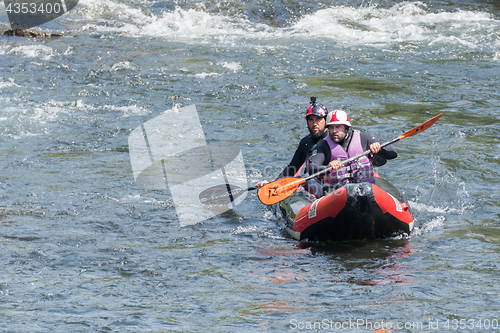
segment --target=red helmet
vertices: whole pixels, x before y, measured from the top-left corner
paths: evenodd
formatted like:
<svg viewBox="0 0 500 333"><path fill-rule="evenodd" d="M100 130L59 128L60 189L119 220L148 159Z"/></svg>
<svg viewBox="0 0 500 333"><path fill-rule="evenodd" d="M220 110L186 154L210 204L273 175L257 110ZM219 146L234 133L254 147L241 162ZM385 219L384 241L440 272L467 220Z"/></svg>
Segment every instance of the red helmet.
<svg viewBox="0 0 500 333"><path fill-rule="evenodd" d="M350 123L348 115L345 111L341 110L335 110L327 114L326 126L331 125L335 125L340 124L345 125L351 127L351 123Z"/></svg>
<svg viewBox="0 0 500 333"><path fill-rule="evenodd" d="M305 115L306 118L311 115L314 115L325 118L327 117L328 110L324 106L320 104L316 104L316 97L311 97L311 104L307 111Z"/></svg>

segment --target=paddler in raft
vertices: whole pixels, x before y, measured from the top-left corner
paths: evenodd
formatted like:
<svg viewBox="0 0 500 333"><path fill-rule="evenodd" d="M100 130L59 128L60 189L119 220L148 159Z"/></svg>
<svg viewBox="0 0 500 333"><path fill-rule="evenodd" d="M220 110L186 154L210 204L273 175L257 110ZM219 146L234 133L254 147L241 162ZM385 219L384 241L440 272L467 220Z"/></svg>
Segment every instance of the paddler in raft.
<svg viewBox="0 0 500 333"><path fill-rule="evenodd" d="M331 167L333 171L321 177L323 185L321 190L315 190L319 187L314 187L312 192L316 197L320 197L331 192L348 183L355 183L366 182L375 183L373 168L384 165L388 159L393 159L397 157L397 153L391 145L382 148L379 140L366 133L363 133L358 130L352 130L348 115L344 110L335 110L327 114L326 126L329 135L317 145L311 155L306 169L308 173L313 174L329 167ZM357 162L353 162L345 166L341 164L340 160L345 160L369 149L371 151L370 158L365 156L360 158Z"/></svg>
<svg viewBox="0 0 500 333"><path fill-rule="evenodd" d="M294 176L297 172L304 164L308 159L316 145L324 139L328 134L326 127L326 120L328 112L326 107L316 103L316 97L311 97L310 105L306 112L305 117L309 133L307 136L303 137L299 143L292 159L276 179L285 177ZM305 183L304 186L307 190L317 187L316 191L320 190L321 185L317 179L313 179ZM263 180L255 184L256 187L260 187L270 182L266 180Z"/></svg>

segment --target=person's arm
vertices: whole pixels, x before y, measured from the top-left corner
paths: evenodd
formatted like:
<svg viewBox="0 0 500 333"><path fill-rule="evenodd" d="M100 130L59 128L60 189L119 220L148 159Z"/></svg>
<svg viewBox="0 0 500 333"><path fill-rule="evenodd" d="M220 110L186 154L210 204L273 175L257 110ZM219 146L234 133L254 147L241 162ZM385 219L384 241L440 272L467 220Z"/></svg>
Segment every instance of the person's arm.
<svg viewBox="0 0 500 333"><path fill-rule="evenodd" d="M317 145L313 152L308 161L306 170L310 175L324 170L328 168L328 164L331 156L328 144L324 141Z"/></svg>
<svg viewBox="0 0 500 333"><path fill-rule="evenodd" d="M382 147L379 152L375 154L371 154L370 159L373 165L377 167L386 164L388 159L393 159L397 157L397 153L391 144L387 146ZM377 143L381 144L379 140L366 133L361 133L361 142L364 150L372 149L370 147L373 143Z"/></svg>

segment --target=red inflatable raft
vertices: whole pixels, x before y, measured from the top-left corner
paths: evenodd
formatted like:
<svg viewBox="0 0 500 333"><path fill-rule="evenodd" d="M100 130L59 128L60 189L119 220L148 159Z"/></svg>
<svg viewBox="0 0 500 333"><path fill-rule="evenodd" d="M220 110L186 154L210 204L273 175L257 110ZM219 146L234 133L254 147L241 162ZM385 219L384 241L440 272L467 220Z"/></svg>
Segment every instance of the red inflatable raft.
<svg viewBox="0 0 500 333"><path fill-rule="evenodd" d="M301 240L306 239L318 241L339 241L361 239L371 239L391 237L403 233L409 234L413 227L413 220L409 207L401 194L392 184L375 174L376 178L375 184L367 183L348 184L329 194L318 199L307 192L300 186L292 195L275 205L276 213L281 213L286 220L285 228L294 239Z"/></svg>

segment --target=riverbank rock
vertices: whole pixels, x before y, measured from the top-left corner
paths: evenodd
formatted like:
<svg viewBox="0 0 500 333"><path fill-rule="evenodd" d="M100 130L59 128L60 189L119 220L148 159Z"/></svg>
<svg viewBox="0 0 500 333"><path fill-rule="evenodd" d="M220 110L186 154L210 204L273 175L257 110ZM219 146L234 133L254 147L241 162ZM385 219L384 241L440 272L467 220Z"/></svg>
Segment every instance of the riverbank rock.
<svg viewBox="0 0 500 333"><path fill-rule="evenodd" d="M31 38L40 37L44 38L51 37L59 37L63 35L59 33L41 32L31 30L27 30L19 28L15 28L17 29L10 29L2 31L1 33L3 36L7 36L26 37Z"/></svg>

